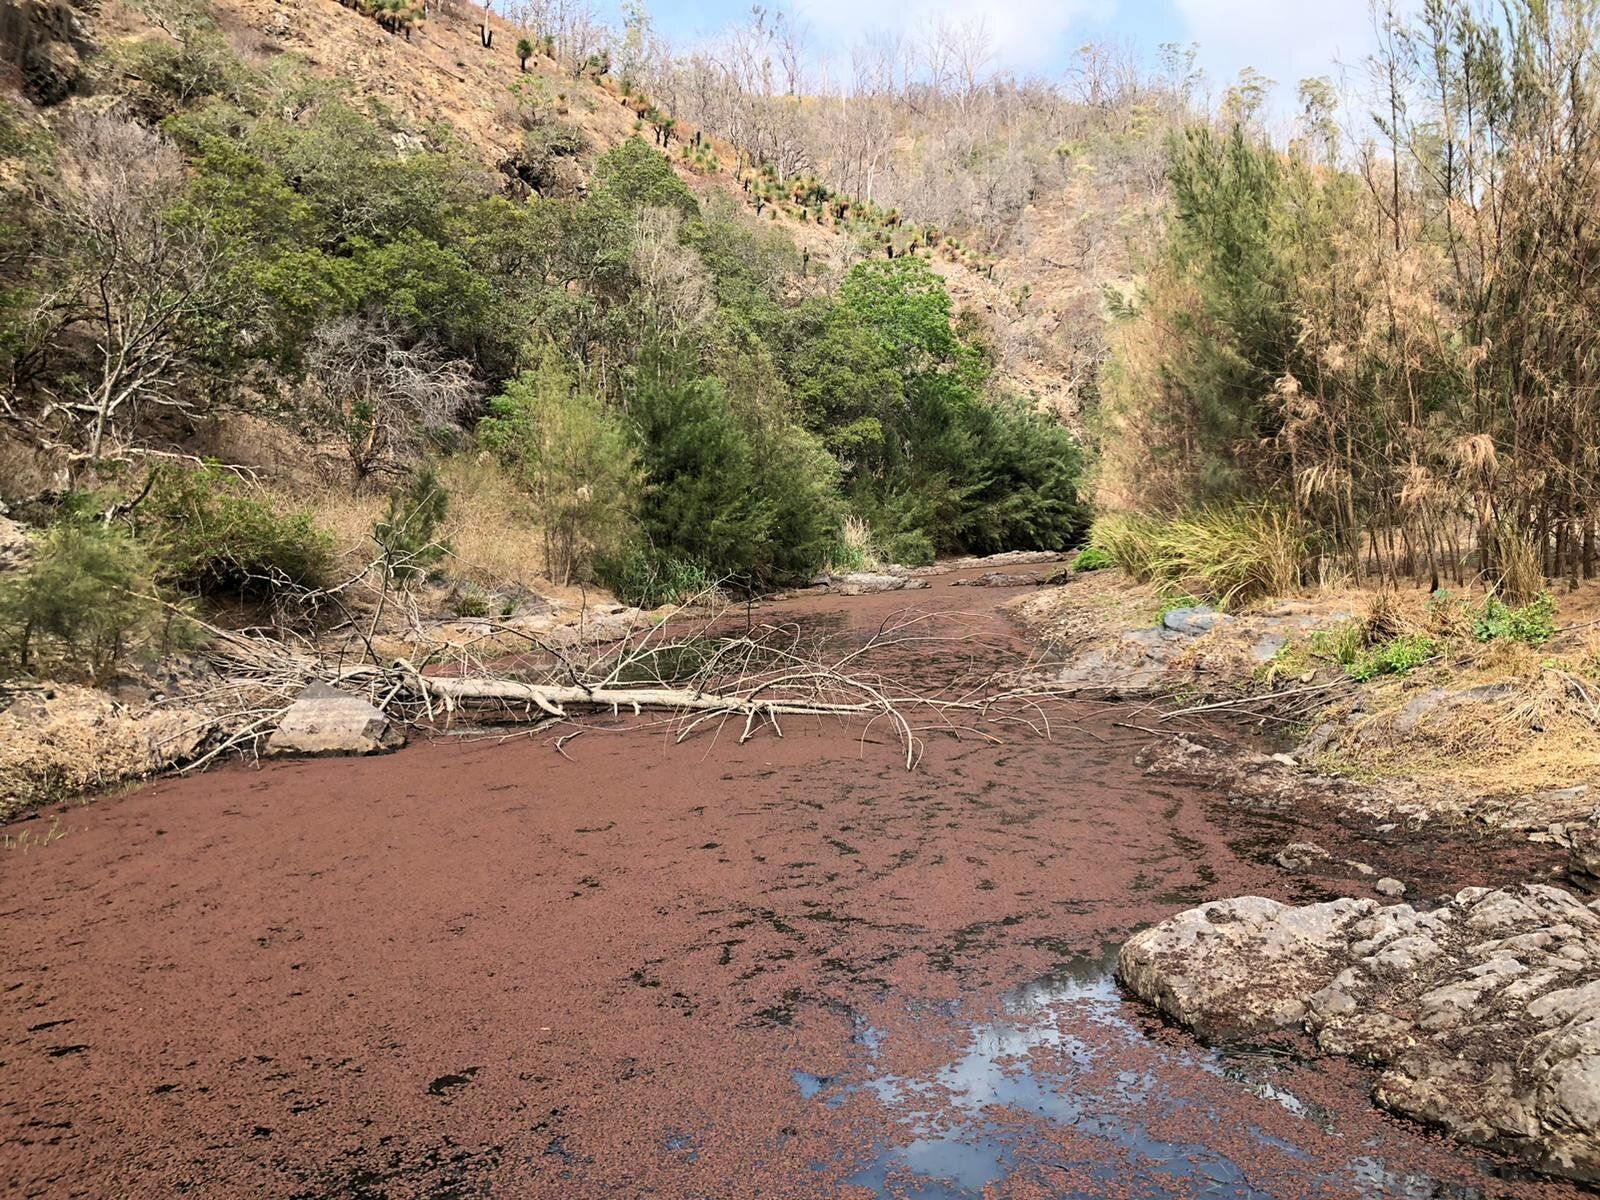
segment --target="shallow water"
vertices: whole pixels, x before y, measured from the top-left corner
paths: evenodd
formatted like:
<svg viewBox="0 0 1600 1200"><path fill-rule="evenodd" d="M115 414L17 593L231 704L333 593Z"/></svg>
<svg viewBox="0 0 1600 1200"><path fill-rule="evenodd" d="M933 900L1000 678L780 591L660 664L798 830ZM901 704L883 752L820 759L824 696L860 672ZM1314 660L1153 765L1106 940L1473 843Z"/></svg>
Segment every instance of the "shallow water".
<svg viewBox="0 0 1600 1200"><path fill-rule="evenodd" d="M797 1069L791 1073L803 1099L836 1107L854 1090L873 1094L909 1134L909 1140L882 1146L846 1181L876 1197L981 1200L987 1189L1008 1180L1039 1147L1040 1125L1070 1132L1089 1151L1089 1162L1049 1164L1076 1177L1075 1185L1054 1195L1093 1198L1113 1181L1151 1198L1199 1196L1253 1200L1270 1194L1248 1180L1249 1157L1221 1154L1200 1143L1168 1140L1152 1133L1149 1118L1197 1103L1184 1097L1193 1080L1172 1087L1169 1077L1203 1073L1281 1109L1320 1139L1340 1136L1334 1114L1294 1092L1294 1073L1313 1069L1290 1055L1194 1047L1156 1049L1135 1017L1139 1010L1114 983L1115 944L1095 956L1077 956L1003 997L1001 1017L971 1025L956 1056L928 1077L906 1077L876 1070L883 1034L869 1028L861 1038L868 1051L854 1075L818 1076ZM1306 1163L1310 1194L1479 1200L1487 1194L1479 1188L1444 1182L1423 1172L1393 1169L1366 1144L1351 1145L1349 1159L1329 1169L1295 1142L1293 1124L1275 1133L1252 1125L1246 1131L1245 1151L1255 1146ZM1489 1179L1517 1179L1517 1172L1491 1167ZM1118 1070L1118 1061L1137 1059L1139 1066ZM1222 1120L1225 1114L1212 1108L1205 1119Z"/></svg>

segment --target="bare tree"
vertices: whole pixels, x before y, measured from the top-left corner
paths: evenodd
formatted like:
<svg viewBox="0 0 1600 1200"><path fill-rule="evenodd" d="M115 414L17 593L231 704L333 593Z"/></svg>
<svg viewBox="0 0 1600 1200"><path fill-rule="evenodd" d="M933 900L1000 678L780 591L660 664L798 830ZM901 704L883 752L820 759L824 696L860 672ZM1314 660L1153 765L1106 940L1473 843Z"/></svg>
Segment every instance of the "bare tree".
<svg viewBox="0 0 1600 1200"><path fill-rule="evenodd" d="M398 335L376 322L358 318L338 318L317 328L308 357L308 386L314 406L327 424L341 432L350 462L360 478L396 466L400 460L414 455L427 434L451 427L476 391L468 363L448 358L430 341L407 346Z"/></svg>
<svg viewBox="0 0 1600 1200"><path fill-rule="evenodd" d="M715 310L710 280L697 253L681 244L679 234L683 215L677 209L646 208L636 217L630 264L639 281L638 301L645 323L676 347L682 338L703 327Z"/></svg>
<svg viewBox="0 0 1600 1200"><path fill-rule="evenodd" d="M113 435L130 435L149 407L189 408L183 385L196 356L197 325L222 307L225 299L217 247L201 222L175 220L168 209L183 187L183 160L177 148L162 135L114 114L76 112L69 117L63 131L58 184L40 199L45 213L59 229L66 252L55 265L57 286L37 304L29 333L42 353L82 359L81 384L52 397L43 419L64 416L81 429L89 461L99 461Z"/></svg>

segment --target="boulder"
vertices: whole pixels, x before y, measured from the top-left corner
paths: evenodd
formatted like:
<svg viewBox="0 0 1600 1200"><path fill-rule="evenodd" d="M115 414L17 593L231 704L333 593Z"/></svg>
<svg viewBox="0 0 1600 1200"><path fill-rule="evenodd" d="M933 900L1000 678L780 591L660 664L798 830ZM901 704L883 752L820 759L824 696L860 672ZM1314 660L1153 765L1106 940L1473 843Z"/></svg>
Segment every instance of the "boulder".
<svg viewBox="0 0 1600 1200"><path fill-rule="evenodd" d="M1600 1181L1600 911L1565 891L1542 883L1496 889L1468 888L1433 911L1353 899L1296 907L1257 897L1218 901L1179 915L1130 939L1119 956L1118 976L1132 992L1209 1039L1301 1026L1325 1052L1349 1056L1382 1069L1373 1097L1394 1112L1440 1127L1460 1139L1519 1157L1539 1169L1586 1182Z"/></svg>
<svg viewBox="0 0 1600 1200"><path fill-rule="evenodd" d="M1229 622L1234 618L1203 605L1173 609L1162 617L1162 624L1164 628L1176 633L1193 636L1206 632L1222 624Z"/></svg>
<svg viewBox="0 0 1600 1200"><path fill-rule="evenodd" d="M868 595L892 591L927 588L931 585L923 578L872 572L854 572L843 576L830 578L828 590L834 594L846 596Z"/></svg>
<svg viewBox="0 0 1600 1200"><path fill-rule="evenodd" d="M369 754L396 748L405 741L385 714L365 700L319 682L306 686L267 741L267 753L274 755L318 755Z"/></svg>
<svg viewBox="0 0 1600 1200"><path fill-rule="evenodd" d="M1133 992L1209 1041L1296 1027L1305 1021L1308 997L1327 983L1349 941L1348 927L1376 909L1371 900L1346 899L1298 908L1263 897L1249 896L1212 902L1181 914L1128 940L1119 953L1117 975Z"/></svg>

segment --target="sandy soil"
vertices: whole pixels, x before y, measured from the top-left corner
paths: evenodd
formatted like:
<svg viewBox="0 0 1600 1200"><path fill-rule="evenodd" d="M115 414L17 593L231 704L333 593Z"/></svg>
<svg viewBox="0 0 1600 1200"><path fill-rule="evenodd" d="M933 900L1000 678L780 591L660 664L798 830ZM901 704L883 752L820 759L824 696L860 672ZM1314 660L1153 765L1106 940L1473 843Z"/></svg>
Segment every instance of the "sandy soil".
<svg viewBox="0 0 1600 1200"><path fill-rule="evenodd" d="M548 737L440 739L385 758L230 768L39 816L4 832L57 823L63 836L0 854L0 907L7 936L0 1013L0 1194L24 1196L394 1197L1263 1195L1576 1195L1568 1188L1500 1175L1501 1166L1376 1112L1360 1070L1301 1058L1300 1046L1242 1055L1206 1051L1123 1000L1105 978L1106 951L1136 927L1206 898L1252 892L1306 899L1326 885L1265 865L1266 852L1299 836L1346 848L1429 889L1505 882L1541 868L1529 848L1406 846L1316 812L1262 820L1196 788L1149 781L1133 762L1147 735L1118 725L1124 710L1103 706L1058 711L1054 740L930 740L924 766L908 774L892 741L845 728L786 722L784 738L670 740L663 729L602 720L557 752ZM766 610L853 638L913 604L973 641L928 644L915 665L932 678L974 653L1023 652L996 611L1005 589L952 589L947 578L918 594L791 602Z"/></svg>

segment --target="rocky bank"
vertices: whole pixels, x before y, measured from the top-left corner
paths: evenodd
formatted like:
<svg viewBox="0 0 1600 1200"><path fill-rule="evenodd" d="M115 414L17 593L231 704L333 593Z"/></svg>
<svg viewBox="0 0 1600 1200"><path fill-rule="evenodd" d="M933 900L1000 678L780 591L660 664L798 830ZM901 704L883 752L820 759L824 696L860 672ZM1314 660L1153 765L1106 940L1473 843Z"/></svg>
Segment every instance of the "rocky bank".
<svg viewBox="0 0 1600 1200"><path fill-rule="evenodd" d="M1519 1157L1540 1170L1591 1183L1600 1181L1600 901L1587 902L1556 886L1529 884L1500 889L1468 888L1429 907L1347 898L1296 907L1255 895L1215 901L1180 914L1129 939L1118 957L1117 976L1132 992L1207 1040L1248 1038L1303 1028L1322 1050L1380 1067L1373 1098L1391 1111L1443 1128L1454 1137Z"/></svg>

